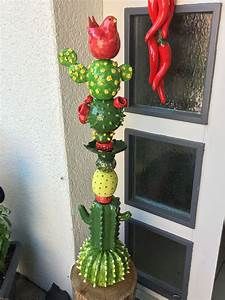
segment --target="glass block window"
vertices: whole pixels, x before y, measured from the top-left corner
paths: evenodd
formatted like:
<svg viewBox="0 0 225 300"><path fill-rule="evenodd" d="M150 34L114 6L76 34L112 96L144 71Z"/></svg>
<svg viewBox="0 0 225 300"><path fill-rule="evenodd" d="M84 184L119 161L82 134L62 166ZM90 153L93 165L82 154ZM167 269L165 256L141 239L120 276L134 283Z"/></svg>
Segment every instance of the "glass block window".
<svg viewBox="0 0 225 300"><path fill-rule="evenodd" d="M126 180L126 203L130 205L134 206L186 225L194 228L200 179L202 159L204 145L200 143L184 140L127 129L126 132L126 141L128 144L128 150L126 153Z"/></svg>
<svg viewBox="0 0 225 300"><path fill-rule="evenodd" d="M126 242L130 253L138 271L138 281L143 285L157 292L170 299L186 299L190 268L192 251L192 242L185 240L181 238L147 225L141 222L132 219L132 220L126 223Z"/></svg>
<svg viewBox="0 0 225 300"><path fill-rule="evenodd" d="M144 37L151 25L146 9L134 8L129 8L126 12L125 29L127 42L126 55L127 62L134 66L134 78L127 84L126 91L129 101L129 106L128 111L146 114L154 115L200 123L207 123L210 96L216 47L216 41L219 18L220 4L199 4L197 5L187 5L177 6L175 14L170 27L169 41L172 48L172 65L166 77L165 86L167 97L167 101L166 105L161 105L157 94L153 92L151 87L148 82L149 71L148 52L147 46L144 41Z"/></svg>

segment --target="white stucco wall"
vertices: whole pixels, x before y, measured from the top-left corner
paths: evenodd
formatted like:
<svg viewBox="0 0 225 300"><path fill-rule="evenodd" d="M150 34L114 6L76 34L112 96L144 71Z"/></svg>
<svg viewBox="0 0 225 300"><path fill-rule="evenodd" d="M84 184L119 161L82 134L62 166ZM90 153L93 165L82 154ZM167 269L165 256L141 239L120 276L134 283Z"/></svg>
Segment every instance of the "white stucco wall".
<svg viewBox="0 0 225 300"><path fill-rule="evenodd" d="M1 93L0 112L1 116L0 147L0 184L5 189L6 195L5 203L12 211L11 217L12 223L13 237L23 243L23 252L19 270L42 287L48 289L53 281L59 284L61 288L70 289L69 273L74 260L74 246L67 167L59 79L52 0L0 0L1 24L1 40L0 44L1 56Z"/></svg>
<svg viewBox="0 0 225 300"><path fill-rule="evenodd" d="M78 105L83 101L88 94L86 84L76 84L69 78L68 73L65 67L60 66L60 77L62 98L65 133L66 148L68 163L68 169L73 220L75 244L75 253L77 254L81 244L88 233L88 227L81 219L78 212L78 205L82 203L88 208L94 199L94 195L92 191L91 184L92 175L96 167L95 165L96 155L88 151L83 145L88 143L93 138L89 126L80 124L76 114ZM78 61L86 66L93 60L88 49L87 32L88 16L94 15L97 21L102 21L103 0L70 0L66 1L58 0L53 1L54 6L56 30L57 36L57 45L59 50L65 48L71 47L75 50L78 56Z"/></svg>

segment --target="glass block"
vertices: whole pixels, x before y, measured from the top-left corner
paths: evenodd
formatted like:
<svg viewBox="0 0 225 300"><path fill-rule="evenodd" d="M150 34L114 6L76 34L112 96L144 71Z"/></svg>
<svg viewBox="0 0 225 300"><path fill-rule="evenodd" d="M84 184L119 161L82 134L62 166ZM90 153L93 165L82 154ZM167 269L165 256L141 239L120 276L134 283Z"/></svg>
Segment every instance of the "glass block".
<svg viewBox="0 0 225 300"><path fill-rule="evenodd" d="M172 137L145 132L127 128L125 131L125 140L129 149L125 152L125 162L126 166L125 173L125 203L135 207L160 216L192 228L195 228L196 215L197 209L204 149L204 144L199 142L190 141Z"/></svg>
<svg viewBox="0 0 225 300"><path fill-rule="evenodd" d="M185 275L185 268L188 273L189 265L186 269L187 256L187 245L176 240L170 237L172 236L162 235L158 229L154 230L150 227L141 222L132 221L127 223L127 244L136 267L140 274L144 273L146 277L153 281L161 282L161 286L167 285L174 289L182 291L184 285Z"/></svg>
<svg viewBox="0 0 225 300"><path fill-rule="evenodd" d="M193 148L152 139L148 139L143 137L135 137L135 153L134 162L135 166L134 168L135 172L134 176L135 188L135 197L136 201L143 199L146 201L155 202L160 206L164 206L190 214L192 196L193 184L195 169L196 149Z"/></svg>
<svg viewBox="0 0 225 300"><path fill-rule="evenodd" d="M185 13L180 12L175 14L171 24L170 30L169 41L172 48L172 65L165 79L165 87L167 98L167 103L163 106L161 105L157 94L153 92L151 87L148 82L149 71L148 52L147 46L144 41L144 36L150 27L150 23L148 15L135 15L131 16L130 25L130 64L134 66L134 76L132 80L129 84L130 98L130 105L133 106L141 105L188 112L200 114L202 110L204 95L204 83L206 76L207 61L208 55L212 18L213 12L201 12Z"/></svg>

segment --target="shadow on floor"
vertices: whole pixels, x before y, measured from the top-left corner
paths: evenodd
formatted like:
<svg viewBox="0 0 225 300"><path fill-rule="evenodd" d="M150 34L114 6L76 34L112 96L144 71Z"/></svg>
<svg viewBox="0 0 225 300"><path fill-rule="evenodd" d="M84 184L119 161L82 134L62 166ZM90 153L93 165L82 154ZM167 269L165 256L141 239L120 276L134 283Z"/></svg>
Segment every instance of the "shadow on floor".
<svg viewBox="0 0 225 300"><path fill-rule="evenodd" d="M221 241L219 254L217 264L217 269L215 278L214 287L213 291L212 300L224 300L225 298L225 224L224 226Z"/></svg>
<svg viewBox="0 0 225 300"><path fill-rule="evenodd" d="M46 292L21 274L17 273L16 276L16 295L15 300L45 300L46 298Z"/></svg>
<svg viewBox="0 0 225 300"><path fill-rule="evenodd" d="M53 283L51 287L47 292L42 289L32 282L27 278L21 274L17 273L16 276L16 293L15 300L71 300L70 296L69 295L66 291L61 290L57 285Z"/></svg>

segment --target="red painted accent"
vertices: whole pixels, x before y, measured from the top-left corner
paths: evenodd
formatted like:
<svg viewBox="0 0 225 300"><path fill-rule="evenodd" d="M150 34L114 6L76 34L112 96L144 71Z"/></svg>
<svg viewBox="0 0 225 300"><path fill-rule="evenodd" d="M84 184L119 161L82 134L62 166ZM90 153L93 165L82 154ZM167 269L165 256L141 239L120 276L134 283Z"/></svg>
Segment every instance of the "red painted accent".
<svg viewBox="0 0 225 300"><path fill-rule="evenodd" d="M165 22L167 21L169 13L170 5L170 0L159 0L157 1L158 5L158 14L156 20L154 21L152 26L147 33L145 37L145 42L147 43L149 39L150 39L156 34L158 30L160 30Z"/></svg>
<svg viewBox="0 0 225 300"><path fill-rule="evenodd" d="M103 197L95 195L97 196L95 197L96 201L102 204L107 204L111 202L112 200L112 196L108 197Z"/></svg>
<svg viewBox="0 0 225 300"><path fill-rule="evenodd" d="M86 104L90 104L93 100L93 97L90 95L88 95L84 101Z"/></svg>
<svg viewBox="0 0 225 300"><path fill-rule="evenodd" d="M159 57L158 44L155 38L156 37L152 37L149 41L148 39L148 43L149 61L150 70L149 75L149 83L151 86L154 79L157 73L159 65Z"/></svg>
<svg viewBox="0 0 225 300"><path fill-rule="evenodd" d="M160 63L158 71L153 81L152 86L153 91L155 91L157 88L161 80L164 79L165 76L167 72L171 65L172 53L171 48L168 42L167 42L160 44L158 47L159 53L159 57Z"/></svg>
<svg viewBox="0 0 225 300"><path fill-rule="evenodd" d="M117 97L116 97L113 102L114 107L118 109L123 109L121 108L127 107L127 99L123 97L119 97L121 96Z"/></svg>
<svg viewBox="0 0 225 300"><path fill-rule="evenodd" d="M97 150L106 151L111 151L113 148L113 142L111 141L107 143L101 143L96 141L96 148Z"/></svg>
<svg viewBox="0 0 225 300"><path fill-rule="evenodd" d="M93 97L90 95L88 96L87 96L85 100L78 106L78 111L77 109L79 121L83 124L85 124L87 121L90 108L89 104L93 101Z"/></svg>
<svg viewBox="0 0 225 300"><path fill-rule="evenodd" d="M119 35L117 29L116 18L112 16L107 16L100 26L99 26L94 18L93 19L89 18L88 33L89 37L88 41L90 50L93 56L98 59L110 59L116 56L119 51L120 47L120 40Z"/></svg>
<svg viewBox="0 0 225 300"><path fill-rule="evenodd" d="M78 116L81 123L84 124L88 121L87 120L89 112L89 106L85 103L81 103L78 107Z"/></svg>

